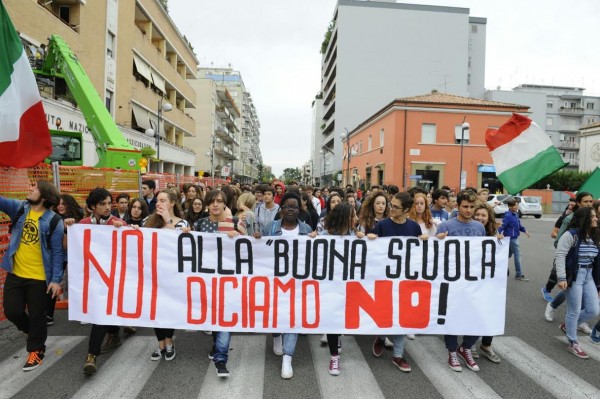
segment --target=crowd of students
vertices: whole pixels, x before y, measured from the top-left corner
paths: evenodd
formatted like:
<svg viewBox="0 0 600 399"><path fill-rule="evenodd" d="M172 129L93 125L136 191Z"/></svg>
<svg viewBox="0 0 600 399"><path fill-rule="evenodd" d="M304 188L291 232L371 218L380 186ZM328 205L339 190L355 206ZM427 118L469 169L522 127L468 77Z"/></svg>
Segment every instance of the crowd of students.
<svg viewBox="0 0 600 399"><path fill-rule="evenodd" d="M351 187L314 188L280 183L240 187L234 184L214 189L200 185L186 184L180 190L172 185L157 192L155 181L145 180L142 184L142 198L131 198L126 194L117 194L113 206L113 194L102 188L92 189L85 202L85 218L76 201L68 195L57 196L43 183L39 183L25 202L25 220L16 221L17 229L2 265L9 273L4 303L7 318L28 335L27 351L31 353L23 370L33 370L43 362L47 326L52 324L54 304L60 290L56 285L66 267L66 228L74 223L153 228L226 234L230 237L246 235L258 238L269 236L330 235L374 240L380 237L396 236L443 239L448 236L510 236L510 256L514 256L516 281L527 281L521 262L518 238L521 233L529 235L517 216L516 201L508 200L509 210L500 223L496 223L493 209L487 204L488 190L466 189L455 194L443 188L429 192L415 186L402 193L396 186L373 187L365 193L357 192ZM546 320L553 321L555 308L566 298L568 308L565 322L561 326L569 341L568 351L581 358L587 357L578 344L577 328L591 335L593 342L600 343L599 323L592 329L584 323L598 315L598 289L600 285L600 259L598 255L597 208L587 207L588 197L578 195L572 214L563 218L563 228L556 232L557 246L555 265L547 286L541 290L548 301ZM459 346L459 337L446 335L444 339L448 354L448 365L453 371L462 372L462 364L474 371L480 371L476 359L482 355L494 363L502 362L492 347L492 337L482 337L479 349L476 344L480 337L464 336ZM85 374L97 373L96 357L121 345L120 327L93 324L91 329L84 369ZM53 233L54 245L41 245L42 256L51 249L54 253L60 235L61 254L48 267L39 254L32 256L30 245L26 250L22 225L47 210L47 215L37 223L39 237ZM375 337L372 346L373 355L380 358L385 347L393 348L392 362L401 372L411 372L411 367L404 355L405 335ZM292 361L298 333L273 334L273 353L282 356L281 378L293 377ZM231 333L221 331L213 331L213 344L208 353L220 378L229 376L227 365ZM176 356L173 329L155 328L157 347L149 354L152 361L172 361ZM340 375L342 339L338 334L325 334L320 340L330 351L329 374ZM36 298L33 303L21 298L31 288L10 286L16 278L43 282L36 286L37 294L43 288L44 308ZM14 217L21 202L0 197L0 210ZM51 213L53 208L62 217L57 234L50 232L47 220ZM23 266L32 258L45 267L23 274ZM550 293L556 284L562 291L552 299ZM135 327L124 327L125 334L135 333ZM60 259L60 269L55 265Z"/></svg>

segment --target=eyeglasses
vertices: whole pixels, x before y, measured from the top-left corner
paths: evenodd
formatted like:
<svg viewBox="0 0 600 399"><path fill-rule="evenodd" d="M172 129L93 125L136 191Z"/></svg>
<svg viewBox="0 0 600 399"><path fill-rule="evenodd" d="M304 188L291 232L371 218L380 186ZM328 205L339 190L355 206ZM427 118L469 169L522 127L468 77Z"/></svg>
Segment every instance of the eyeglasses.
<svg viewBox="0 0 600 399"><path fill-rule="evenodd" d="M391 203L388 204L388 205L391 210L393 210L398 211L404 209L400 206L398 206Z"/></svg>

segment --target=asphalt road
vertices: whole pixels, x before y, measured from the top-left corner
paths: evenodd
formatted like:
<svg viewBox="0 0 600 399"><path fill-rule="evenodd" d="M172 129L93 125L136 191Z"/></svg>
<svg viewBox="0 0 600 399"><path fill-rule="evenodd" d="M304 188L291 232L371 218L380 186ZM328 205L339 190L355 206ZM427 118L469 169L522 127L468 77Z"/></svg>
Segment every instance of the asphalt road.
<svg viewBox="0 0 600 399"><path fill-rule="evenodd" d="M329 356L326 348L320 347L318 336L300 336L294 358L294 379L284 381L280 376L281 358L271 353L272 337L264 335L235 335L232 339L229 365L232 376L226 380L218 380L206 355L212 341L211 337L201 332L178 331L176 335L177 357L173 362L151 362L149 357L156 343L152 329L139 329L138 333L126 339L120 348L99 358L99 373L91 378L83 375L82 367L87 351L87 338L90 327L67 321L65 311L57 311L56 324L49 328L49 352L44 364L32 372L24 373L20 369L26 358L23 335L7 322L0 322L0 397L32 398L113 397L166 398L210 397L245 398L393 398L404 397L427 398L552 398L600 398L600 346L592 345L588 337L579 338L591 357L586 360L579 359L566 351L566 343L558 326L565 314L566 306L559 308L555 323L545 322L544 315L545 304L539 290L545 283L551 268L554 249L549 235L555 218L551 216L540 219L524 218L522 222L532 235L529 239L522 235L521 244L524 273L531 278L530 282L514 281L514 265L509 261L511 273L508 283L506 325L505 336L494 338L494 345L503 362L495 365L484 358L478 360L482 371L475 373L465 368L462 373L452 372L446 365L447 357L442 338L435 336L419 336L413 341L407 340L405 353L413 369L412 373L402 373L391 364L391 351L386 351L380 359L371 354L372 336L344 336L341 358L342 376L332 377L327 374Z"/></svg>

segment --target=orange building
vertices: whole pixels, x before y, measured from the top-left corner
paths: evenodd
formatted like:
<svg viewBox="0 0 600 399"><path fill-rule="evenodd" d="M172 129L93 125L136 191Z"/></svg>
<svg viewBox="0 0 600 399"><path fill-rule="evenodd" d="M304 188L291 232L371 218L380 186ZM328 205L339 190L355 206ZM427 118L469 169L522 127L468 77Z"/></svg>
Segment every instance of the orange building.
<svg viewBox="0 0 600 399"><path fill-rule="evenodd" d="M435 90L430 94L394 100L350 132L344 143L344 154L342 167L343 183L367 189L374 184L394 184L402 188L418 185L426 188L448 186L457 190L461 183L459 179L462 152L463 186L487 187L494 191L501 188L496 178L493 162L485 143L485 134L488 128L497 128L506 122L513 113L527 113L529 106L497 102L440 93Z"/></svg>

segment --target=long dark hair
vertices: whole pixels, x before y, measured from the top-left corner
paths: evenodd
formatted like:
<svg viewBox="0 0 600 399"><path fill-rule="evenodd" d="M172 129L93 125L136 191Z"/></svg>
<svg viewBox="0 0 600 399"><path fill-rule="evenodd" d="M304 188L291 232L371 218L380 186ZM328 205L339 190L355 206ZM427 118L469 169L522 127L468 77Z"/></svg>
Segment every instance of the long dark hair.
<svg viewBox="0 0 600 399"><path fill-rule="evenodd" d="M203 214L205 207L203 199L199 197L195 197L190 203L189 206L185 212L184 219L191 225L189 226L194 226L195 222L201 218ZM201 210L198 212L194 212L193 205L193 204L196 200L200 201L202 204Z"/></svg>
<svg viewBox="0 0 600 399"><path fill-rule="evenodd" d="M133 220L132 214L132 210L133 206L136 202L140 203L141 208L142 210L142 214L140 220L144 220L149 214L147 203L144 199L140 198L134 198L129 202L128 209L126 216L128 220L126 220L128 224L130 220Z"/></svg>
<svg viewBox="0 0 600 399"><path fill-rule="evenodd" d="M343 202L330 211L328 211L324 221L324 227L330 235L347 235L355 231L354 219L355 213L355 209L349 202Z"/></svg>
<svg viewBox="0 0 600 399"><path fill-rule="evenodd" d="M38 190L43 201L42 203L44 208L51 209L59 204L60 198L58 189L51 183L47 181L43 180L37 180L37 186Z"/></svg>
<svg viewBox="0 0 600 399"><path fill-rule="evenodd" d="M83 211L77 202L74 197L68 194L60 194L60 201L61 199L65 208L65 214L60 215L63 219L70 218L74 218L76 223L83 219Z"/></svg>
<svg viewBox="0 0 600 399"><path fill-rule="evenodd" d="M158 192L157 196L162 193L167 194L169 201L174 203L174 207L173 212L175 216L179 218L183 218L181 208L178 199L177 192L172 189L165 189ZM161 228L165 226L165 222L163 217L159 215L155 212L149 216L147 221L144 227L157 228Z"/></svg>
<svg viewBox="0 0 600 399"><path fill-rule="evenodd" d="M582 239L586 239L591 238L597 246L599 243L599 237L597 232L597 228L592 228L592 212L594 209L590 207L580 207L573 213L573 218L569 224L568 229L576 229L578 233Z"/></svg>

